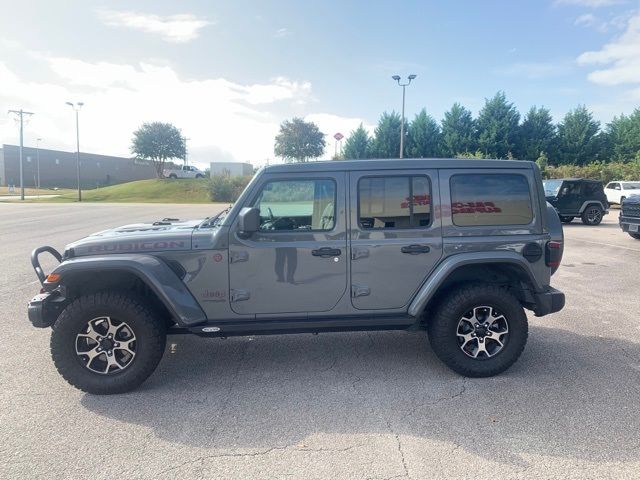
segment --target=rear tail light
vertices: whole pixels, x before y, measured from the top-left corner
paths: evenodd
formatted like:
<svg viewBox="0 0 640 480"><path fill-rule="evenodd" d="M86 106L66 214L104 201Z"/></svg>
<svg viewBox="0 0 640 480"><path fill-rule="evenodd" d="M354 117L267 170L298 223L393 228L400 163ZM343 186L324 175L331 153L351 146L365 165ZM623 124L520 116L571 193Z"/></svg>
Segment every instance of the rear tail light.
<svg viewBox="0 0 640 480"><path fill-rule="evenodd" d="M545 256L546 265L550 267L558 267L560 264L562 256L562 242L554 241L548 241L546 245L546 249Z"/></svg>

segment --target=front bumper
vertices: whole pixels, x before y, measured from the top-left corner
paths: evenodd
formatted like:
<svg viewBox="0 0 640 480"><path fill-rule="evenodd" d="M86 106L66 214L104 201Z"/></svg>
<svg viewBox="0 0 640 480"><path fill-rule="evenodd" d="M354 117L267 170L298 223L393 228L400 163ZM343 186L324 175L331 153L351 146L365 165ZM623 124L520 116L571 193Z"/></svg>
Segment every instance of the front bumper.
<svg viewBox="0 0 640 480"><path fill-rule="evenodd" d="M636 217L624 216L621 214L619 218L619 223L620 227L623 231L624 232L629 232L629 226L632 225L640 225L640 217ZM640 226L639 229L640 231Z"/></svg>
<svg viewBox="0 0 640 480"><path fill-rule="evenodd" d="M28 305L28 317L33 326L39 328L46 328L52 326L63 309L66 303L66 299L57 291L52 291L39 294L32 298Z"/></svg>
<svg viewBox="0 0 640 480"><path fill-rule="evenodd" d="M565 306L565 297L564 293L549 286L545 292L537 293L535 295L535 306L534 310L535 316L539 317L560 311Z"/></svg>

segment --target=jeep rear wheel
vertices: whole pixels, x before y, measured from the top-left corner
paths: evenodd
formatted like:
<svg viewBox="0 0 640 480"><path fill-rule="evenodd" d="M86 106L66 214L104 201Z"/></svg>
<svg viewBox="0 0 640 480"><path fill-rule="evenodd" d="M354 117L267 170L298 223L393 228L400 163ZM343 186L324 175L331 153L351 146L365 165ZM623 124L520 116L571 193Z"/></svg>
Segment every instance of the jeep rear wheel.
<svg viewBox="0 0 640 480"><path fill-rule="evenodd" d="M574 219L574 217L572 216L561 216L559 217L561 221L561 222L566 223L571 223Z"/></svg>
<svg viewBox="0 0 640 480"><path fill-rule="evenodd" d="M56 368L67 382L85 392L96 394L110 394L127 392L136 388L152 374L163 355L166 339L165 327L139 298L126 293L112 292L103 292L80 297L67 306L60 315L54 325L51 340L51 352Z"/></svg>
<svg viewBox="0 0 640 480"><path fill-rule="evenodd" d="M581 216L582 221L585 225L589 225L594 226L600 224L603 218L603 212L602 208L598 205L591 204L587 207Z"/></svg>
<svg viewBox="0 0 640 480"><path fill-rule="evenodd" d="M443 299L435 313L435 317L430 319L427 327L430 344L437 357L451 369L462 375L470 377L486 377L496 375L506 370L518 359L524 348L528 334L528 323L523 308L515 297L502 288L482 285L468 285L452 292Z"/></svg>

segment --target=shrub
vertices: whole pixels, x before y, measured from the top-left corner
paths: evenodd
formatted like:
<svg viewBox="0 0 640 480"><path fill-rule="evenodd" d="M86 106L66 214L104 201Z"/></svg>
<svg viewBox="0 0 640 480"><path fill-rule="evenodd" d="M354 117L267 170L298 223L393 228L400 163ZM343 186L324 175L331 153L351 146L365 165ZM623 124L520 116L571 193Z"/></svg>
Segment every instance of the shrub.
<svg viewBox="0 0 640 480"><path fill-rule="evenodd" d="M635 160L627 163L619 162L593 162L581 166L573 165L547 166L544 171L544 178L570 178L570 177L600 180L604 183L616 180L640 180L640 160Z"/></svg>
<svg viewBox="0 0 640 480"><path fill-rule="evenodd" d="M229 175L222 174L211 177L208 183L208 188L209 198L214 202L235 202L251 179L252 179L252 176L238 176L232 177Z"/></svg>

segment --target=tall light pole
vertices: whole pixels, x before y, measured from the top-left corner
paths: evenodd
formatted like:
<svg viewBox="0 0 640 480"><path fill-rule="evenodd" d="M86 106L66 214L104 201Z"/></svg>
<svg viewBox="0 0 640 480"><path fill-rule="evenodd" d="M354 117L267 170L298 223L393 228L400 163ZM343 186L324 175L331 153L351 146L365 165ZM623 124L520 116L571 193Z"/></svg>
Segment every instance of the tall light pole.
<svg viewBox="0 0 640 480"><path fill-rule="evenodd" d="M401 83L401 78L398 74L391 77L402 87L402 107L401 126L400 147L399 158L402 159L404 150L404 130L405 108L405 89L417 75L410 74L406 83Z"/></svg>
<svg viewBox="0 0 640 480"><path fill-rule="evenodd" d="M39 146L42 139L43 138L37 138L36 141L36 150L37 170L37 194L39 198L40 182L40 171L39 154L39 150L40 150Z"/></svg>
<svg viewBox="0 0 640 480"><path fill-rule="evenodd" d="M82 201L81 191L80 174L80 158L79 135L79 112L84 104L83 102L76 102L75 104L72 102L66 102L67 105L71 106L75 113L76 123L76 137L77 149L76 153L77 167L77 184L78 198L78 202Z"/></svg>
<svg viewBox="0 0 640 480"><path fill-rule="evenodd" d="M15 114L19 118L20 128L19 141L20 139L19 154L19 172L20 180L21 196L21 200L24 200L24 190L23 167L23 135L24 115L33 115L33 113L24 111L21 109L19 110L9 110L8 113L11 114Z"/></svg>

